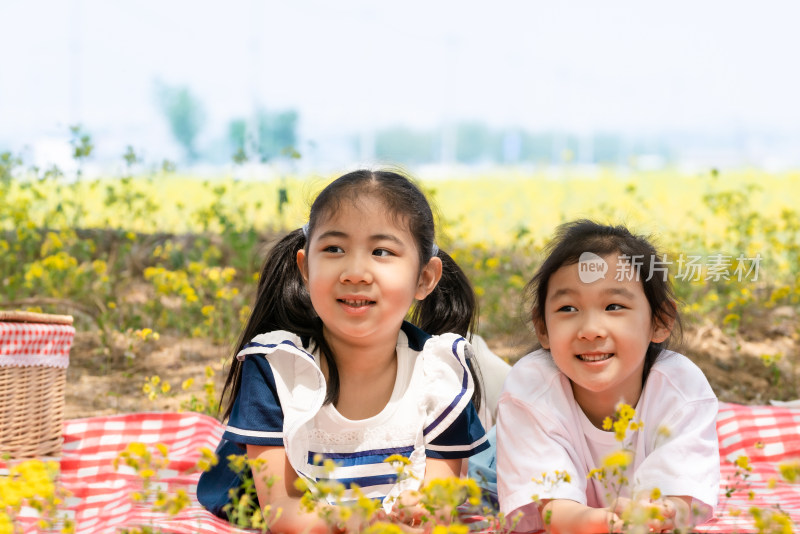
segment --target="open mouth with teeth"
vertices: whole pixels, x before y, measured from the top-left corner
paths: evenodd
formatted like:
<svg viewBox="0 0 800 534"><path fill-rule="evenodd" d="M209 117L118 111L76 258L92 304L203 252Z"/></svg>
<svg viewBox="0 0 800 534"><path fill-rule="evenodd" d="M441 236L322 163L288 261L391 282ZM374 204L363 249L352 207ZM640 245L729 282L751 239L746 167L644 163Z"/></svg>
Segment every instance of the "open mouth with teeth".
<svg viewBox="0 0 800 534"><path fill-rule="evenodd" d="M375 304L375 301L368 300L362 299L357 300L351 299L338 299L336 300L346 306L356 308L370 305Z"/></svg>
<svg viewBox="0 0 800 534"><path fill-rule="evenodd" d="M602 354L579 354L575 356L580 360L586 362L595 362L604 361L610 359L615 354L611 353L606 353Z"/></svg>

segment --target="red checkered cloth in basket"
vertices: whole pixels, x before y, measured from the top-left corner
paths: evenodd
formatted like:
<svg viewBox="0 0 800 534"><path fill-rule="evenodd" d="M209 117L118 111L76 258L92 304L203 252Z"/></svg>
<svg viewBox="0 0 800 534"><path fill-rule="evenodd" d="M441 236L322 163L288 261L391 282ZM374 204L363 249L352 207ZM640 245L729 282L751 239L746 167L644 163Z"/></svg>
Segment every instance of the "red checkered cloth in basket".
<svg viewBox="0 0 800 534"><path fill-rule="evenodd" d="M205 511L196 501L195 490L199 473L190 471L199 458L200 447L215 448L223 431L222 425L212 417L191 413L138 413L126 415L70 420L64 426L64 444L61 462L61 484L73 494L66 502L66 513L76 521L76 533L104 533L137 526L150 526L163 532L178 533L242 533L247 531L234 528ZM800 525L800 484L793 485L782 481L777 469L779 463L800 458L800 410L778 407L734 405L722 403L718 419L718 431L720 442L722 484L719 507L715 518L695 530L702 533L758 532L748 514L750 507L770 508L778 505L791 516L795 529ZM158 483L169 491L187 489L192 504L175 517L149 511L149 505L134 503L130 494L140 488L138 476L128 467L113 468L113 459L131 442L140 442L150 445L163 442L169 449L169 466L158 474ZM752 469L745 481L735 477L736 467L733 462L745 454ZM27 517L20 520L26 532L36 532L33 518ZM773 488L768 487L771 479L777 480ZM725 495L730 487L732 491L730 498Z"/></svg>
<svg viewBox="0 0 800 534"><path fill-rule="evenodd" d="M20 366L42 366L66 368L69 362L69 353L75 332L74 326L63 324L54 324L11 322L0 321L0 367L5 366L15 367Z"/></svg>

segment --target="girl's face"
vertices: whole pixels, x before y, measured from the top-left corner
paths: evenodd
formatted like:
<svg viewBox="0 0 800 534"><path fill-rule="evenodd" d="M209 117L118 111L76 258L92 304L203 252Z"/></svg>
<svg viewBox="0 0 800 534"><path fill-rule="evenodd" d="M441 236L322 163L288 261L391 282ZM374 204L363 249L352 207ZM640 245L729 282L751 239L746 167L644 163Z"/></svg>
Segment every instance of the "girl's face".
<svg viewBox="0 0 800 534"><path fill-rule="evenodd" d="M643 290L642 282L624 261L620 262L618 253L603 256L608 266L604 277L588 283L582 281L579 273L580 263L562 266L549 279L544 312L545 325L536 325L540 342L544 348L549 349L557 366L571 381L576 401L586 411L589 406L594 412L601 406L611 408L621 401L635 407L642 389L642 375L646 350L651 341L658 342L664 341L670 333L669 327L654 326L651 319L651 309Z"/></svg>
<svg viewBox="0 0 800 534"><path fill-rule="evenodd" d="M308 288L313 306L323 323L326 337L332 346L370 345L381 341L395 343L401 323L415 299L422 300L434 289L441 276L441 259L433 258L420 270L418 251L413 236L404 225L398 225L392 214L379 199L370 196L359 198L355 203L345 202L330 216L316 225L307 248L297 253L297 262Z"/></svg>

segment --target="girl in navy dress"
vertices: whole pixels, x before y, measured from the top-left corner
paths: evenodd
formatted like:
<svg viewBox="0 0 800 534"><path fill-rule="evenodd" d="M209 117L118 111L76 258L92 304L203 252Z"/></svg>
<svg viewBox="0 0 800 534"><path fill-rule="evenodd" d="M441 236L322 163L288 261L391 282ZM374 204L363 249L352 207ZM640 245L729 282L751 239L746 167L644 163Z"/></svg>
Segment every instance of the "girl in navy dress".
<svg viewBox="0 0 800 534"><path fill-rule="evenodd" d="M406 177L395 172L362 170L343 175L326 187L313 202L307 224L284 237L270 252L261 274L255 306L242 334L223 392L224 417L229 421L217 452L221 463L201 477L197 490L200 502L218 516L224 517L230 489L240 486L242 479L227 467L226 455L237 453L265 461L259 471L253 473L260 505L283 510L271 528L276 532L328 532L334 529L315 512L308 512L300 505L301 493L294 487L296 477L311 482L333 479L347 486L355 483L365 495L381 502L385 517L408 526L419 526L422 510L415 502L420 485L435 478L456 477L461 473L462 460L487 447L485 433L476 413L481 391L467 336L476 319L475 297L467 278L453 260L436 246L433 215L423 192ZM396 453L408 458L407 477L398 477L396 467L383 461ZM357 497L350 489L333 506ZM336 464L332 472L321 464L330 459ZM265 482L270 476L277 480L270 489Z"/></svg>

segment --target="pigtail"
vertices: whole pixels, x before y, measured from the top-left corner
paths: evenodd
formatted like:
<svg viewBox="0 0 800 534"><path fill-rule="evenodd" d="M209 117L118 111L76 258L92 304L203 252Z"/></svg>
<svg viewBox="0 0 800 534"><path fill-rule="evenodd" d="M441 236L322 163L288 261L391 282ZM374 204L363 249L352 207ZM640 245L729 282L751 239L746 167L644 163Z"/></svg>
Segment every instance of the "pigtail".
<svg viewBox="0 0 800 534"><path fill-rule="evenodd" d="M442 277L434 290L423 300L417 303L410 313L409 320L427 333L436 335L451 332L470 339L477 325L478 305L474 291L468 277L453 259L444 251L438 250L436 256L442 260ZM472 399L476 409L480 409L482 393L482 376L477 362L471 354L467 357L475 388Z"/></svg>
<svg viewBox="0 0 800 534"><path fill-rule="evenodd" d="M312 307L309 295L296 262L297 252L305 246L306 239L302 229L297 229L288 234L275 244L269 252L260 275L254 306L237 342L227 378L222 390L220 401L220 409L225 406L222 419L228 418L241 386L241 373L242 363L235 357L252 338L261 333L277 330L288 330L301 336L317 337L312 335L318 321Z"/></svg>

